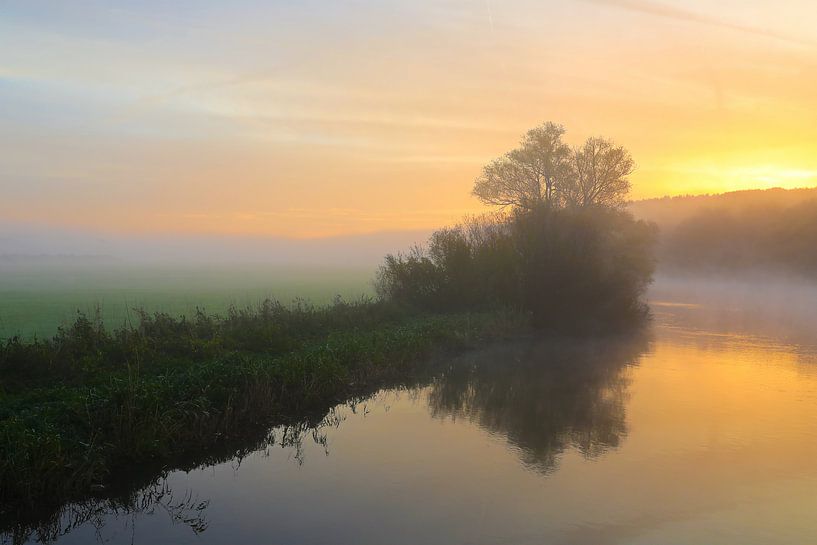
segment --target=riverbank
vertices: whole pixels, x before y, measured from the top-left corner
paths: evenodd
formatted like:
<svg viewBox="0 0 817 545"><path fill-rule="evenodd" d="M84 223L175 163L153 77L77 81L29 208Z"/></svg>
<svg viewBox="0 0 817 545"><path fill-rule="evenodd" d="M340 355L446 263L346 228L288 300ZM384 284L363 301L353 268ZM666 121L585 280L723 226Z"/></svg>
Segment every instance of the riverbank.
<svg viewBox="0 0 817 545"><path fill-rule="evenodd" d="M81 315L72 327L45 341L8 340L0 351L0 511L10 511L79 499L104 490L115 478L144 466L169 467L176 460L224 443L253 430L298 419L389 380L411 375L414 364L434 351L461 349L485 340L509 335L525 327L525 317L503 313L420 315L386 303L365 302L317 308L302 304L289 307L268 301L254 310L232 310L224 319L200 313L193 319L141 314L139 325L108 332L99 321Z"/></svg>
<svg viewBox="0 0 817 545"><path fill-rule="evenodd" d="M481 538L504 543L660 543L697 544L716 534L718 543L810 543L817 530L812 510L817 459L817 348L779 334L779 325L800 320L798 313L775 325L753 310L723 314L723 299L696 301L667 290L646 333L649 340L551 337L530 342L493 343L441 361L418 387L388 389L372 398L339 406L315 441L311 429L303 428L303 444L283 448L279 443L291 433L278 428L274 447L264 444L240 454L185 467L125 503L119 500L67 506L50 539L39 531L8 542L71 545L91 543L183 543L205 545L232 543L337 543L406 545L460 543ZM768 301L761 286L741 309L754 309ZM540 345L544 352L504 350L502 346ZM784 318L788 302L767 310ZM801 327L814 329L817 321L810 319ZM200 533L198 514L208 527Z"/></svg>

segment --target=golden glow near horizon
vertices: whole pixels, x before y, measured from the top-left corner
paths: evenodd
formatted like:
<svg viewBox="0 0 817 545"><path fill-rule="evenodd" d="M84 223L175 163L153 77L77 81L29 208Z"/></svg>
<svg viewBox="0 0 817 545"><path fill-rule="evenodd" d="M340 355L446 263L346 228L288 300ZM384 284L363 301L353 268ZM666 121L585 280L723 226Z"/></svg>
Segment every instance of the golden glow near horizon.
<svg viewBox="0 0 817 545"><path fill-rule="evenodd" d="M483 163L511 148L525 130L547 119L565 124L572 144L594 134L609 136L630 149L639 166L633 178L635 198L765 187L817 186L817 110L813 109L817 78L817 16L810 1L727 1L579 0L559 2L449 0L423 3L393 0L383 2L229 3L85 3L78 5L7 2L0 12L0 215L5 221L78 227L109 232L191 232L278 235L299 237L434 227L482 209L469 191Z"/></svg>

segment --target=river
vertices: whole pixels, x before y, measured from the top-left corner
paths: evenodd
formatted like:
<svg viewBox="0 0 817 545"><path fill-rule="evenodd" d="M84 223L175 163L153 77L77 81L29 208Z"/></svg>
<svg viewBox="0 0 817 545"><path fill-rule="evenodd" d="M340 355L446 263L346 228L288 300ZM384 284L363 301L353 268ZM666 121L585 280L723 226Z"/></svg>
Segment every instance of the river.
<svg viewBox="0 0 817 545"><path fill-rule="evenodd" d="M317 429L275 429L264 447L239 458L186 472L176 470L122 504L100 502L71 506L48 527L28 537L65 544L112 543L161 544L658 544L803 544L817 540L817 324L817 289L698 282L659 281L650 294L653 319L647 331L615 338L526 340L489 347L446 360L432 379L417 386L392 389L335 408Z"/></svg>

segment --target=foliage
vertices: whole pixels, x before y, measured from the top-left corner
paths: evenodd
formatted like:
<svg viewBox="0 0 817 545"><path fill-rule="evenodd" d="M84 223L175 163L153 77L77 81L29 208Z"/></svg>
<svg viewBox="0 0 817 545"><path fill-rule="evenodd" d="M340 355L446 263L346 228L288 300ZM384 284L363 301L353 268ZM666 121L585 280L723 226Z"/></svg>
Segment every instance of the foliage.
<svg viewBox="0 0 817 545"><path fill-rule="evenodd" d="M503 206L514 206L526 209L531 209L543 204L555 204L559 198L558 192L571 177L573 168L570 148L562 140L565 130L563 126L550 122L529 130L522 139L519 147L490 162L476 181L473 192L479 199L488 204Z"/></svg>
<svg viewBox="0 0 817 545"><path fill-rule="evenodd" d="M382 298L430 311L505 308L529 312L540 326L561 330L614 327L643 316L646 311L641 297L651 279L654 264L651 250L656 233L650 225L633 219L628 213L608 207L564 208L541 207L533 210L471 220L462 225L437 231L431 236L426 249L414 248L409 254L388 256L378 275L377 289Z"/></svg>
<svg viewBox="0 0 817 545"><path fill-rule="evenodd" d="M486 165L474 185L473 194L487 204L530 211L540 207L592 207L597 206L622 207L630 188L629 175L634 171L634 162L628 151L607 139L599 137L588 138L583 145L572 149L561 140L565 132L564 126L549 122L528 131L518 147Z"/></svg>
<svg viewBox="0 0 817 545"><path fill-rule="evenodd" d="M138 320L136 327L123 327L110 331L104 327L99 316L89 317L80 312L71 327L63 328L51 339L28 341L16 336L0 344L0 391L12 392L57 383L73 386L94 384L111 372L153 372L177 365L206 361L235 352L244 353L261 353L271 356L279 355L298 348L308 341L318 339L333 331L369 327L397 322L406 318L406 311L394 305L363 299L354 303L337 299L332 306L318 308L300 299L288 306L273 300L265 300L254 308L230 308L223 319L198 309L192 318L177 318L162 312L152 314L136 309Z"/></svg>
<svg viewBox="0 0 817 545"><path fill-rule="evenodd" d="M456 348L488 336L501 335L520 327L520 321L498 313L433 316L410 314L394 305L372 302L353 304L341 302L321 310L303 304L287 307L269 302L254 310L235 310L223 319L201 313L193 321L143 313L140 325L108 333L100 324L84 316L51 340L28 343L11 339L0 352L0 376L6 392L0 394L0 513L81 498L135 466L161 468L174 461L255 430L331 407L343 398L392 378L410 374L412 362L434 349ZM26 358L44 377L24 369ZM262 346L259 339L267 339L271 344Z"/></svg>
<svg viewBox="0 0 817 545"><path fill-rule="evenodd" d="M630 189L629 175L633 172L635 165L634 161L627 150L607 139L598 137L590 137L581 147L576 149L573 154L572 170L568 179L562 186L562 201L565 205L575 207L605 206L612 207L622 207Z"/></svg>

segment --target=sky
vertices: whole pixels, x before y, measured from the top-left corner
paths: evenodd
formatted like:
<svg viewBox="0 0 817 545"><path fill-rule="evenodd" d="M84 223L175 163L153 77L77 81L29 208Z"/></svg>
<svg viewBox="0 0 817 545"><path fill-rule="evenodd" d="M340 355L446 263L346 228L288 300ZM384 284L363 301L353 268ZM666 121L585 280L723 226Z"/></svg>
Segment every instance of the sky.
<svg viewBox="0 0 817 545"><path fill-rule="evenodd" d="M634 198L770 187L817 186L817 13L809 0L725 0L574 0L556 1L498 0L270 1L0 1L0 220L10 223L114 233L258 235L301 238L431 228L484 209L469 192L484 163L514 147L525 130L548 120L565 124L571 145L595 134L610 137L630 150L639 166L632 177Z"/></svg>

